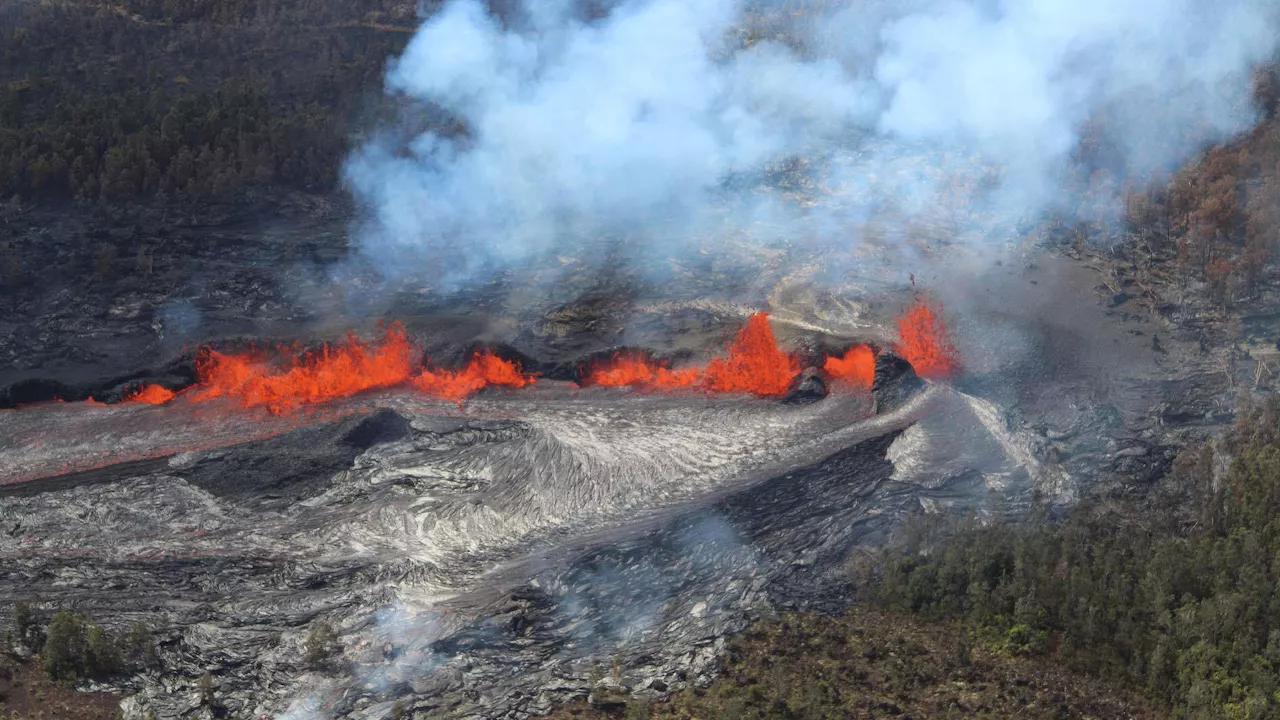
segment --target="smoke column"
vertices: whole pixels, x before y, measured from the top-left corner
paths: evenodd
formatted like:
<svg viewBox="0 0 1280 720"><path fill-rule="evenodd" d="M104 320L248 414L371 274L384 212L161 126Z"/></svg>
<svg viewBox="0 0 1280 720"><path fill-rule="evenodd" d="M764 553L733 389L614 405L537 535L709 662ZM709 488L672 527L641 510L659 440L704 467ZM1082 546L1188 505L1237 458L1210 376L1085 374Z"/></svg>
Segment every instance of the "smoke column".
<svg viewBox="0 0 1280 720"><path fill-rule="evenodd" d="M427 127L389 127L352 153L345 176L366 214L356 234L366 255L390 272L434 272L440 287L454 287L551 255L590 257L601 238L623 239L636 261L694 253L734 228L761 242L856 243L855 223L891 211L896 218L935 213L956 202L956 189L999 221L1034 218L1044 212L1106 212L1080 208L1077 151L1086 123L1107 140L1106 169L1130 181L1177 165L1206 144L1243 130L1255 120L1250 103L1250 69L1276 50L1277 5L1261 0L1075 0L858 2L802 15L755 7L783 19L786 39L747 40L748 10L732 0L625 0L592 11L566 0L526 0L498 16L476 0L450 0L428 16L402 56L389 66L387 85ZM832 199L807 208L760 180L767 165L802 156L826 168L818 183Z"/></svg>

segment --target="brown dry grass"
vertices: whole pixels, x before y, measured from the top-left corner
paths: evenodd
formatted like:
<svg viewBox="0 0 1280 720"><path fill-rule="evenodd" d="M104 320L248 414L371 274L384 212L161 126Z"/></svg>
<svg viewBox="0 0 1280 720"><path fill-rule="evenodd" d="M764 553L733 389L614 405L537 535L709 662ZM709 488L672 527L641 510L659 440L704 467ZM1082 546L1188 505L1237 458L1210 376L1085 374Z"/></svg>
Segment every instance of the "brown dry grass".
<svg viewBox="0 0 1280 720"><path fill-rule="evenodd" d="M69 686L53 682L42 669L29 662L18 662L9 658L0 657L0 717L4 720L114 720L118 715L120 697L110 693L82 693Z"/></svg>
<svg viewBox="0 0 1280 720"><path fill-rule="evenodd" d="M1052 663L996 653L971 640L967 630L956 625L923 623L908 616L856 607L843 617L793 616L755 626L735 644L723 676L706 689L693 689L651 706L635 699L608 698L574 704L550 714L551 720L622 718L629 720L747 720L751 718L1067 718L1129 718L1147 720L1171 717L1167 711L1156 707L1115 683L1074 673Z"/></svg>

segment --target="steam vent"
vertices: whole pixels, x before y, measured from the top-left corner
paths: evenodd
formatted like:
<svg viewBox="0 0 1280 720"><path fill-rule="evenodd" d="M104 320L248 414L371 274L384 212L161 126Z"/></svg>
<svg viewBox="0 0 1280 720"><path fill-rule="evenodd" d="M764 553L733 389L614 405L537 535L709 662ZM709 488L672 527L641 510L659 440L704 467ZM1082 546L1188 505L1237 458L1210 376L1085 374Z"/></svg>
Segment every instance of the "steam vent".
<svg viewBox="0 0 1280 720"><path fill-rule="evenodd" d="M1280 6L1272 0L864 2L860 0L150 1L0 4L0 720L802 720L836 718L1274 718L1280 710L1280 417Z"/></svg>

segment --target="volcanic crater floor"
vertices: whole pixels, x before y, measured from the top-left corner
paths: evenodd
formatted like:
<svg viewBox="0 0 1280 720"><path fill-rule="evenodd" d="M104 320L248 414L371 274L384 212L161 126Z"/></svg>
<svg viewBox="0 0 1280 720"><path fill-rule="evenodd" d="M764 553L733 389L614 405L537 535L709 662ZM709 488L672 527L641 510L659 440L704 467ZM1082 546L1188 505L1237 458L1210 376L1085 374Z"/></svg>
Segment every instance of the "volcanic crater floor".
<svg viewBox="0 0 1280 720"><path fill-rule="evenodd" d="M0 412L0 600L77 609L121 634L139 619L154 627L163 671L144 671L107 687L127 694L125 717L200 717L199 677L217 674L219 711L235 716L386 718L396 701L432 717L523 718L588 694L600 663L618 663L628 693L659 695L711 679L728 638L765 609L839 611L852 595L845 563L861 546L879 544L903 516L920 508L1019 513L1034 492L1063 504L1160 470L1178 441L1212 431L1224 393L1218 357L1195 353L1193 337L1173 334L1154 352L1153 323L1100 301L1089 271L1070 258L1037 256L1034 263L989 267L982 296L941 294L957 318L958 346L970 369L953 384L921 382L883 352L871 392L837 387L799 399L582 387L569 382L573 366L621 346L648 347L661 357L683 359L724 345L751 309L725 302L679 300L613 307L605 299L547 309L535 318L457 322L458 312L414 320L411 331L434 340L426 352L455 366L478 341L521 359L544 377L528 388L489 388L458 404L402 388L375 390L287 414L223 404L47 403ZM875 302L832 304L796 285L769 304L781 344L824 353L864 340L886 349L893 342ZM6 378L6 397L36 399L71 389L68 400L145 381L190 382L190 357L171 347L170 361L145 370L115 365L95 374L32 368ZM307 636L321 625L334 628L340 650L322 663L306 660ZM1048 299L1025 302L1032 280Z"/></svg>
<svg viewBox="0 0 1280 720"><path fill-rule="evenodd" d="M592 662L620 656L636 693L658 693L709 678L727 634L741 629L762 606L837 607L844 602L847 554L922 502L964 502L985 488L1026 489L1038 480L1004 450L1011 437L991 438L983 403L943 385L926 384L886 352L873 390L837 387L804 401L694 392L640 392L547 380L519 390L491 389L456 404L402 389L366 393L290 415L176 401L167 405L51 403L0 413L6 442L0 453L11 482L0 488L0 551L6 559L0 598L77 609L113 628L143 620L156 629L164 676L145 672L122 683L128 712L182 718L200 711L196 680L216 668L221 707L232 714L381 718L397 699L434 716L524 717L589 690ZM335 628L343 651L323 666L302 660L308 630L322 623Z"/></svg>

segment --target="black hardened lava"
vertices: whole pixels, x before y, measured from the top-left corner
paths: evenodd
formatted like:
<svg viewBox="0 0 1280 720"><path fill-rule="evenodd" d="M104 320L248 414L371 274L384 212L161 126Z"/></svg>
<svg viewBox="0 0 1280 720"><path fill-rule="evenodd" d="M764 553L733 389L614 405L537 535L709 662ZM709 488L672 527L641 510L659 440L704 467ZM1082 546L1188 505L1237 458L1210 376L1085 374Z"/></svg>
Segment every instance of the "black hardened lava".
<svg viewBox="0 0 1280 720"><path fill-rule="evenodd" d="M157 384L173 390L179 390L196 382L195 352L188 352L162 365L144 368L126 374L103 378L35 377L15 381L7 385L0 386L0 408L14 408L24 405L62 400L70 402L86 400L90 398L107 403L119 402L131 391L148 384Z"/></svg>

